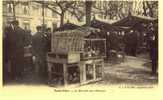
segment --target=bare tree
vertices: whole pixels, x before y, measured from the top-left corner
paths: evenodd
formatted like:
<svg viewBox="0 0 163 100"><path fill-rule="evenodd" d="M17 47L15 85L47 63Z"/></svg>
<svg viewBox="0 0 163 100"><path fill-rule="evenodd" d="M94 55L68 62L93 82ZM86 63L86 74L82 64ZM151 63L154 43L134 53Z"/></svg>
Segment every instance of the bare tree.
<svg viewBox="0 0 163 100"><path fill-rule="evenodd" d="M143 4L143 15L147 16L146 8L145 4L146 5L144 1Z"/></svg>
<svg viewBox="0 0 163 100"><path fill-rule="evenodd" d="M86 12L86 25L89 26L91 21L91 15L92 5L92 1L87 1L85 2Z"/></svg>
<svg viewBox="0 0 163 100"><path fill-rule="evenodd" d="M59 15L60 17L60 25L61 27L64 23L64 18L65 14L68 10L74 6L75 2L76 1L64 1L57 0L53 1L45 1L47 2L39 1L34 1L41 4L45 3L45 7L51 10L55 13Z"/></svg>
<svg viewBox="0 0 163 100"><path fill-rule="evenodd" d="M99 3L101 4L100 6L96 5L93 6L93 9L96 9L95 14L97 11L97 14L100 14L104 16L104 19L108 19L106 18L113 19L119 19L123 18L127 15L128 15L129 10L131 10L132 2L122 1L98 1L95 3Z"/></svg>
<svg viewBox="0 0 163 100"><path fill-rule="evenodd" d="M158 8L158 2L156 1L147 1L145 2L147 7L147 8L149 11L149 15L150 17L154 17L154 11L156 8L157 6Z"/></svg>
<svg viewBox="0 0 163 100"><path fill-rule="evenodd" d="M158 8L158 2L150 1L145 1L141 2L135 1L88 1L86 0L85 2L83 1L59 1L57 0L53 1L46 1L46 7L50 9L54 12L60 16L60 26L62 26L64 22L64 16L66 12L68 12L74 16L79 20L77 21L82 21L83 17L86 16L86 22L88 26L89 24L91 19L91 15L93 15L97 14L102 15L104 19L108 19L106 18L113 19L121 19L125 17L130 14L143 15L148 16L148 15L152 17L158 14L155 14L155 10L159 9ZM36 1L39 2L41 1ZM136 5L138 6L135 6Z"/></svg>
<svg viewBox="0 0 163 100"><path fill-rule="evenodd" d="M141 6L140 9L142 8L142 11L143 9L142 15L146 16L155 17L155 18L158 17L158 1L142 1L144 2L140 2L142 3L142 7Z"/></svg>
<svg viewBox="0 0 163 100"><path fill-rule="evenodd" d="M98 1L95 3L100 3L100 6L96 5L93 5L93 9L95 9L94 13L96 14L100 14L102 15L104 19L121 19L125 17L131 13L132 14L137 15L141 15L153 17L158 17L158 1Z"/></svg>
<svg viewBox="0 0 163 100"><path fill-rule="evenodd" d="M77 20L81 22L82 21L84 20L82 20L85 15L85 9L84 5L85 7L85 2L81 1L76 1L73 6L69 9L68 10L69 13L77 18Z"/></svg>

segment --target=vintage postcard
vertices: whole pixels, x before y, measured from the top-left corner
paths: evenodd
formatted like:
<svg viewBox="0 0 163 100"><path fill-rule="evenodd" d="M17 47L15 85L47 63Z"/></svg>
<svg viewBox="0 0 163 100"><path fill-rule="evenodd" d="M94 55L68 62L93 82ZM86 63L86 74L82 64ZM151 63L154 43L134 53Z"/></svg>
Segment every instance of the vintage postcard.
<svg viewBox="0 0 163 100"><path fill-rule="evenodd" d="M141 98L148 97L148 99L159 99L161 85L160 75L161 77L161 59L160 54L161 48L160 44L161 30L161 24L160 20L161 12L161 6L160 8L161 1L155 0L2 0L1 5L1 37L2 39L1 44L2 57L1 55L2 91L2 97L8 97L21 94L25 96L31 95L40 94L40 99L42 99L43 94L51 97L56 96L59 98L63 99L64 95L75 98L74 94L79 94L83 98L83 94L90 96L86 99L91 99L92 94L96 100L96 96L109 97L112 93L113 95L120 94L118 98L112 98L115 99L136 94L136 98Z"/></svg>

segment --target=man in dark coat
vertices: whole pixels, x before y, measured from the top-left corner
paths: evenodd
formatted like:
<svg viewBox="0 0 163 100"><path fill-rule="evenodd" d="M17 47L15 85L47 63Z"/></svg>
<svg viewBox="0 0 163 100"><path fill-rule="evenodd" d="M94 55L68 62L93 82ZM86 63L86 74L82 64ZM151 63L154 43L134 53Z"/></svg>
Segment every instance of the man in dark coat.
<svg viewBox="0 0 163 100"><path fill-rule="evenodd" d="M158 35L157 30L156 28L156 32L153 27L151 27L149 33L148 32L149 40L148 41L150 49L150 55L152 62L152 75L157 75L158 61L158 38L157 33Z"/></svg>
<svg viewBox="0 0 163 100"><path fill-rule="evenodd" d="M130 46L131 54L132 56L136 56L138 43L138 36L136 30L134 30L131 35L130 39L129 43L130 41Z"/></svg>
<svg viewBox="0 0 163 100"><path fill-rule="evenodd" d="M46 60L47 44L46 39L46 35L40 30L42 29L41 26L38 26L36 27L37 31L33 37L32 36L32 41L33 53L35 60L35 64L36 72L39 76L42 81L46 81L45 80L47 76L47 73Z"/></svg>
<svg viewBox="0 0 163 100"><path fill-rule="evenodd" d="M22 78L22 74L24 67L24 49L25 43L24 45L25 39L25 33L23 29L19 27L19 23L16 19L14 22L13 20L11 27L9 27L7 32L6 35L6 42L8 43L6 43L9 55L9 57L8 55L10 62L11 60L11 74L13 75L11 75L14 80L16 80Z"/></svg>
<svg viewBox="0 0 163 100"><path fill-rule="evenodd" d="M46 35L47 47L47 52L50 52L51 50L51 37L52 31L51 33L51 28L47 28L46 31Z"/></svg>
<svg viewBox="0 0 163 100"><path fill-rule="evenodd" d="M9 56L10 50L9 52L8 45L7 34L9 34L10 29L11 31L11 26L7 26L4 28L3 35L3 82L4 84L9 81L10 77L11 79L10 73L10 69L9 71L10 67L9 64L10 66Z"/></svg>
<svg viewBox="0 0 163 100"><path fill-rule="evenodd" d="M129 30L131 31L125 35L124 39L125 47L125 51L128 55L132 56L136 56L137 45L138 43L138 39L137 32L136 34L133 30Z"/></svg>
<svg viewBox="0 0 163 100"><path fill-rule="evenodd" d="M110 50L114 50L118 51L119 47L117 46L119 45L118 41L118 37L116 32L111 32L109 35L108 39L109 43L108 43L110 47L109 48Z"/></svg>

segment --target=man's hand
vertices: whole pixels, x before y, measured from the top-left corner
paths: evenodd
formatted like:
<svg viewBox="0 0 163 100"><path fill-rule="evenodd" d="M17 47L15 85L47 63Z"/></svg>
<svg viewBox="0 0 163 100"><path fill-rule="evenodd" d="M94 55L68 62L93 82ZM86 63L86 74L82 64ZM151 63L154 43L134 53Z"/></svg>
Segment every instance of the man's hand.
<svg viewBox="0 0 163 100"><path fill-rule="evenodd" d="M29 45L24 47L25 49L30 48L33 46Z"/></svg>
<svg viewBox="0 0 163 100"><path fill-rule="evenodd" d="M34 55L32 58L33 62L35 62L36 58Z"/></svg>

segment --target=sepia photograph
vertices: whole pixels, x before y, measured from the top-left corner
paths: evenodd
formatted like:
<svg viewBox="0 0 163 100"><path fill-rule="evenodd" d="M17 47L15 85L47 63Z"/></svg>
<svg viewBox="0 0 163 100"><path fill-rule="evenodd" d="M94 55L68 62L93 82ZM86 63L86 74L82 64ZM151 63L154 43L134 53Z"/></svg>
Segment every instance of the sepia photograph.
<svg viewBox="0 0 163 100"><path fill-rule="evenodd" d="M157 86L159 81L158 58L158 25L159 21L158 10L158 1L142 0L137 0L133 1L129 0L124 1L108 0L3 0L2 3L2 47L3 55L2 75L3 87L24 85L27 86L42 86L52 88L65 88L70 86L75 87L81 87L88 86L95 87L102 86L109 87L113 85L118 86L124 85L143 86Z"/></svg>

